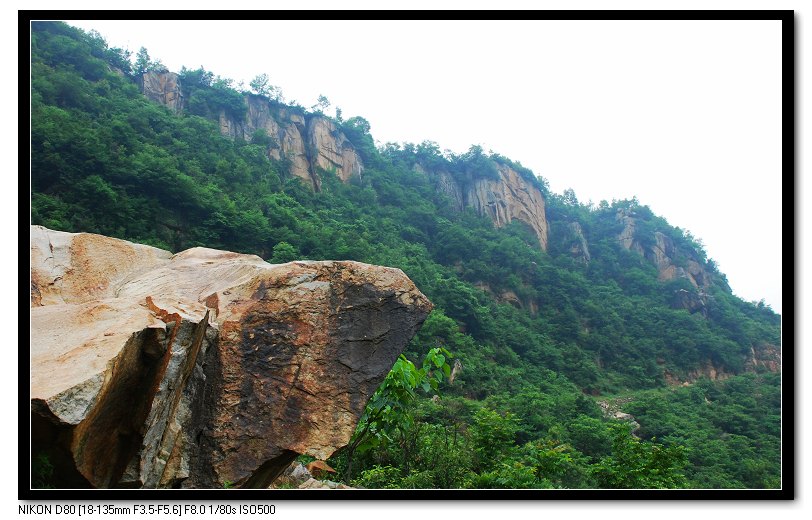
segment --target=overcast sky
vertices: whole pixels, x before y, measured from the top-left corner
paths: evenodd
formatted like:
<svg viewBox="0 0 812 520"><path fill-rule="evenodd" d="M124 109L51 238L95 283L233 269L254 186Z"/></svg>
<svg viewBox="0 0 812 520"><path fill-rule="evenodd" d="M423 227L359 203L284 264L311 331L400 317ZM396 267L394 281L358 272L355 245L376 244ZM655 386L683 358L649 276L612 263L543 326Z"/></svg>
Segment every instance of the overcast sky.
<svg viewBox="0 0 812 520"><path fill-rule="evenodd" d="M764 299L777 313L782 310L781 37L780 21L388 21L366 22L326 21L255 21L180 22L69 21L73 26L98 30L110 44L136 52L142 45L172 71L202 66L218 75L246 82L264 72L289 100L310 108L323 93L346 117L358 115L369 120L373 137L381 143L431 140L458 153L477 143L519 162L546 178L556 194L571 187L582 202L636 197L674 225L688 230L705 244L707 253L727 276L734 293L748 301Z"/></svg>

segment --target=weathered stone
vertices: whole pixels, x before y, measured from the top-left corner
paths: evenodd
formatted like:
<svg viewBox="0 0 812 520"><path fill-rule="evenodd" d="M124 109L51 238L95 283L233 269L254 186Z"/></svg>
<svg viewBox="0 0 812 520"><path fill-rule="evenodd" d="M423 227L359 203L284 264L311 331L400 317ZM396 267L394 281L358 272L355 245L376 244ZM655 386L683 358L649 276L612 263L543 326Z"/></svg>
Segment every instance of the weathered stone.
<svg viewBox="0 0 812 520"><path fill-rule="evenodd" d="M707 317L707 309L706 302L708 298L704 292L690 291L683 289L679 289L674 292L671 304L672 308L679 309L685 309L692 313L700 312L703 316Z"/></svg>
<svg viewBox="0 0 812 520"><path fill-rule="evenodd" d="M636 236L636 227L635 212L621 207L617 212L616 219L624 225L623 229L617 237L618 242L626 249L633 251L649 260L658 269L658 280L667 281L679 278L687 279L697 289L706 289L711 285L712 279L710 273L700 264L699 259L695 251L691 250L678 249L671 238L658 231L653 232L653 244L648 247L643 247ZM703 300L702 307L708 302ZM682 258L678 263L677 258Z"/></svg>
<svg viewBox="0 0 812 520"><path fill-rule="evenodd" d="M321 460L316 460L309 463L305 466L308 471L316 478L321 478L325 476L330 473L335 474L336 470L331 467L325 462Z"/></svg>
<svg viewBox="0 0 812 520"><path fill-rule="evenodd" d="M642 246L638 243L635 237L635 225L634 212L621 208L617 210L616 219L624 225L623 229L618 236L618 240L625 249L634 251L642 256L644 253Z"/></svg>
<svg viewBox="0 0 812 520"><path fill-rule="evenodd" d="M179 79L177 74L165 71L148 71L143 74L141 79L143 92L146 97L151 100L167 106L173 113L180 113L184 106L184 97L179 83Z"/></svg>
<svg viewBox="0 0 812 520"><path fill-rule="evenodd" d="M461 187L453 178L450 173L443 171L438 171L436 174L436 186L438 191L446 195L450 198L452 208L458 212L462 212L465 207L465 203L463 193Z"/></svg>
<svg viewBox="0 0 812 520"><path fill-rule="evenodd" d="M508 166L501 164L496 164L500 179L482 178L475 179L464 193L465 205L471 207L480 214L490 217L496 227L502 227L514 220L518 220L528 225L536 235L542 250L547 251L547 238L548 228L545 209L545 202L541 191Z"/></svg>
<svg viewBox="0 0 812 520"><path fill-rule="evenodd" d="M310 479L306 481L299 485L299 489L355 489L343 484L327 480L318 480L314 478L310 478Z"/></svg>
<svg viewBox="0 0 812 520"><path fill-rule="evenodd" d="M232 139L252 140L257 130L263 130L271 141L267 155L274 160L285 160L288 166L288 174L301 179L318 192L321 184L316 168L334 172L344 183L353 177L360 177L364 167L361 159L352 144L330 119L316 115L308 118L280 104L272 103L263 97L251 94L245 94L246 113L244 117L237 118L223 110L218 114L219 133ZM154 101L165 105L178 114L184 107L182 92L177 73L152 71L145 74L142 82L144 95Z"/></svg>
<svg viewBox="0 0 812 520"><path fill-rule="evenodd" d="M295 262L273 266L254 256L197 247L177 254L96 235L62 233L32 225L31 394L34 451L47 451L78 480L95 487L189 487L220 488L227 483L240 487L266 487L299 453L325 459L348 441L366 403L432 306L400 270L352 262Z"/></svg>
<svg viewBox="0 0 812 520"><path fill-rule="evenodd" d="M302 463L294 461L284 471L270 486L272 488L297 488L302 484L312 478L313 476Z"/></svg>
<svg viewBox="0 0 812 520"><path fill-rule="evenodd" d="M588 245L581 226L578 222L570 222L568 226L574 237L569 249L571 256L581 263L587 264L591 261L591 256L589 250Z"/></svg>
<svg viewBox="0 0 812 520"><path fill-rule="evenodd" d="M781 347L766 343L760 343L754 346L751 346L750 355L745 364L745 371L756 372L764 371L771 372L781 372Z"/></svg>
<svg viewBox="0 0 812 520"><path fill-rule="evenodd" d="M353 177L360 177L363 170L363 166L353 147L332 121L324 117L315 116L310 121L307 127L308 140L315 156L310 158L312 166L320 168L326 171L333 171L343 182L347 182Z"/></svg>

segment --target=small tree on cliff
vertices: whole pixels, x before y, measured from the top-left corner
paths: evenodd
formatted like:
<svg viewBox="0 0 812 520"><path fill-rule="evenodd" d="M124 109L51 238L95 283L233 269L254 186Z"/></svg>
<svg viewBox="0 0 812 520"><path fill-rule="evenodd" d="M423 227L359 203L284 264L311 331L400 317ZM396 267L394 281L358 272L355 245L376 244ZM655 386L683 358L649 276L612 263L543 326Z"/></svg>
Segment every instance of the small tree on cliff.
<svg viewBox="0 0 812 520"><path fill-rule="evenodd" d="M136 54L136 60L132 69L135 76L140 77L146 72L154 70L162 70L166 68L160 61L152 61L146 48L142 46Z"/></svg>
<svg viewBox="0 0 812 520"><path fill-rule="evenodd" d="M323 95L318 95L317 103L312 106L311 110L317 113L322 114L328 109L331 104L327 97Z"/></svg>
<svg viewBox="0 0 812 520"><path fill-rule="evenodd" d="M271 84L270 84L268 75L264 73L258 75L249 82L249 86L255 94L280 102L283 102L283 96L280 88Z"/></svg>

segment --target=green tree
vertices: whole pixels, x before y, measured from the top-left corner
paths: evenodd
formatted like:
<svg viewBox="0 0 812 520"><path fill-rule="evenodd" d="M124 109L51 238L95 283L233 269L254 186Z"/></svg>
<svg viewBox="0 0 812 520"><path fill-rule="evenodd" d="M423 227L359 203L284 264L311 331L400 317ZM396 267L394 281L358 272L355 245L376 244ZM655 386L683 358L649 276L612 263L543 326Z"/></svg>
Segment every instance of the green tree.
<svg viewBox="0 0 812 520"><path fill-rule="evenodd" d="M471 435L476 457L478 469L489 470L493 468L511 454L515 447L516 435L519 429L519 422L515 415L510 412L501 413L482 407L474 414L471 429Z"/></svg>
<svg viewBox="0 0 812 520"><path fill-rule="evenodd" d="M688 483L683 471L687 463L686 451L683 446L667 447L659 443L641 441L631 435L629 424L618 424L613 426L612 455L603 458L592 468L591 472L600 488L659 489L687 488Z"/></svg>
<svg viewBox="0 0 812 520"><path fill-rule="evenodd" d="M310 109L317 113L322 114L328 109L331 104L327 97L323 95L319 95L316 103Z"/></svg>
<svg viewBox="0 0 812 520"><path fill-rule="evenodd" d="M276 264L291 262L301 258L301 256L295 247L287 242L282 241L276 244L273 248L273 253L268 262Z"/></svg>
<svg viewBox="0 0 812 520"><path fill-rule="evenodd" d="M441 346L429 350L424 359L422 365L419 369L403 355L399 357L382 383L370 399L351 439L345 450L347 458L347 467L344 477L345 482L349 483L352 478L352 462L355 451L363 452L386 442L393 442L397 436L401 441L405 441L407 433L415 423L410 407L418 397L418 391L436 395L439 391L440 383L450 375L451 368L447 361L453 356Z"/></svg>

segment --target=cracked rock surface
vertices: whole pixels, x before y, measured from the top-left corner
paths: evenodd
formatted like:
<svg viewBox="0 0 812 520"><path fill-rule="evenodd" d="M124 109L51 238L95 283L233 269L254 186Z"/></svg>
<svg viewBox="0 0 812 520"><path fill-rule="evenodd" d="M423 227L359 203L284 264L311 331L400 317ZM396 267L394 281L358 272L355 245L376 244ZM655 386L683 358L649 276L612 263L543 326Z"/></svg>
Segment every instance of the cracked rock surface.
<svg viewBox="0 0 812 520"><path fill-rule="evenodd" d="M366 403L430 311L432 305L401 270L348 261L306 261L272 265L255 256L196 247L177 254L98 235L65 233L31 226L31 386L32 456L45 452L65 487L189 487L193 488L266 487L301 453L323 460L348 442Z"/></svg>

